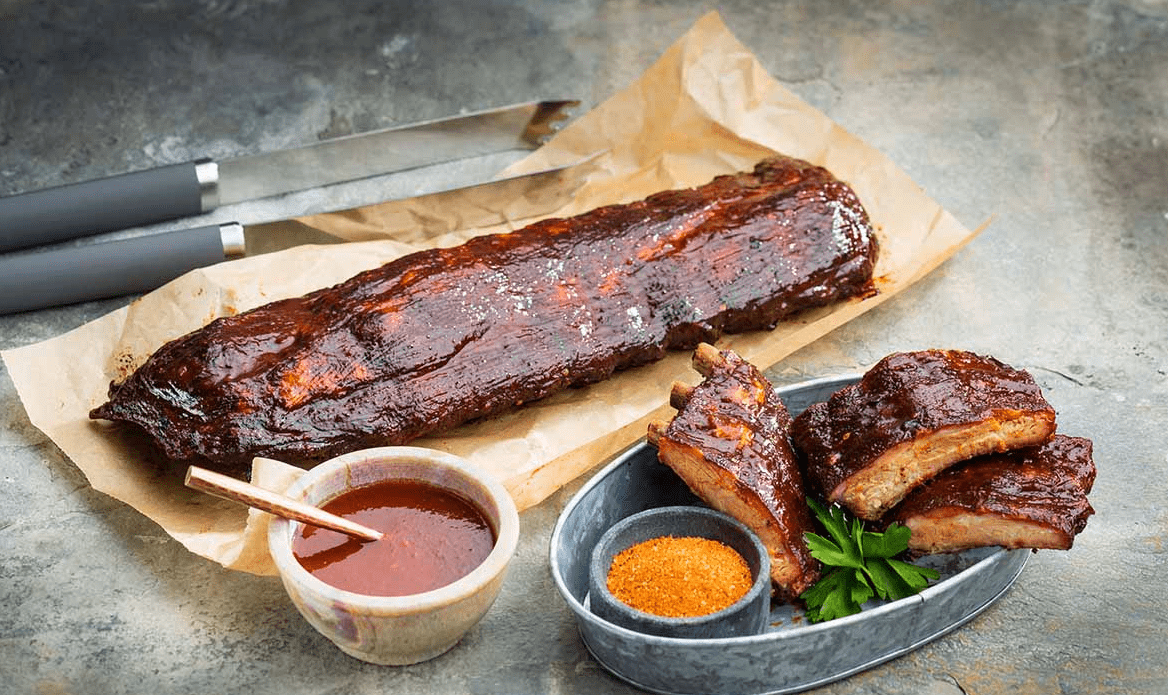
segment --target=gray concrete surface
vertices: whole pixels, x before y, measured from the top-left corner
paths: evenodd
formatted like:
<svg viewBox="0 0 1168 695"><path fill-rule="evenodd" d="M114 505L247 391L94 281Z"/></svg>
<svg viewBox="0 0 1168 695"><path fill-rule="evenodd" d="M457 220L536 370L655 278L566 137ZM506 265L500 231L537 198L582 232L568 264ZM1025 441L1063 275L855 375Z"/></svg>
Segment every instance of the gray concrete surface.
<svg viewBox="0 0 1168 695"><path fill-rule="evenodd" d="M714 8L773 76L892 158L968 226L994 216L990 230L917 286L777 365L771 373L780 383L855 370L894 350L936 346L970 348L1032 370L1059 411L1062 430L1094 438L1099 477L1092 499L1097 512L1071 552L1038 552L1008 595L969 626L889 664L821 689L832 694L1026 695L1044 693L1167 693L1168 390L1168 4L1160 0L1069 2L700 2L651 0L372 2L230 0L76 3L0 0L0 195L207 155L222 157L277 147L329 135L546 96L575 95L592 105L629 83L704 12ZM523 516L523 542L505 591L488 617L453 651L433 662L402 669L371 667L340 654L298 617L276 581L229 572L184 550L137 512L92 490L75 467L30 424L6 375L0 379L0 691L18 693L631 693L590 659L550 581L545 553L552 524L575 484ZM29 344L64 332L129 301L125 298L0 318L0 348ZM245 206L238 216L269 214Z"/></svg>

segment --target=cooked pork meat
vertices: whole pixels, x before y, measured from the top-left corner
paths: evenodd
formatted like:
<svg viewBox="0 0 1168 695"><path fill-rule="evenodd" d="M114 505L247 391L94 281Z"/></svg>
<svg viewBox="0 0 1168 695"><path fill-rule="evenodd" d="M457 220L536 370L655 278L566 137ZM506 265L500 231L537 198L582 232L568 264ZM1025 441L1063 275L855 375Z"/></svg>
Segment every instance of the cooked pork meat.
<svg viewBox="0 0 1168 695"><path fill-rule="evenodd" d="M658 458L675 471L698 496L711 506L737 519L756 532L768 550L771 561L771 575L777 594L785 599L795 598L819 579L820 565L810 554L804 540L804 533L815 529L798 466L789 439L790 415L764 375L731 351L719 351L709 344L700 344L693 358L694 367L705 379L695 387L675 383L671 395L671 404L679 410L669 423L657 422L650 424L648 439L658 447Z"/></svg>
<svg viewBox="0 0 1168 695"><path fill-rule="evenodd" d="M1084 529L1093 510L1087 498L1095 477L1091 440L1057 434L1044 444L1006 453L986 455L946 470L908 495L885 519L907 525L912 532L908 548L919 554L959 551L975 547L998 546L1010 549L1021 548L1070 549L1076 535Z"/></svg>
<svg viewBox="0 0 1168 695"><path fill-rule="evenodd" d="M839 503L862 519L875 520L902 500L907 493L955 463L985 454L1041 444L1055 431L1055 413L1030 375L991 358L961 351L931 350L891 354L872 367L859 382L834 393L827 401L815 404L795 418L792 434L796 448L803 454L807 484L825 499Z"/></svg>
<svg viewBox="0 0 1168 695"><path fill-rule="evenodd" d="M767 329L796 312L871 292L876 241L865 212L852 190L824 169L799 160L779 156L759 163L753 172L718 177L702 187L658 193L640 202L602 207L572 218L544 220L514 232L475 237L461 246L420 251L358 275L338 285L225 318L163 346L126 380L110 386L109 401L91 412L91 418L129 423L145 431L168 458L239 470L257 456L313 460L368 446L398 444L610 376L613 372L660 359L668 349L689 349L722 333Z"/></svg>

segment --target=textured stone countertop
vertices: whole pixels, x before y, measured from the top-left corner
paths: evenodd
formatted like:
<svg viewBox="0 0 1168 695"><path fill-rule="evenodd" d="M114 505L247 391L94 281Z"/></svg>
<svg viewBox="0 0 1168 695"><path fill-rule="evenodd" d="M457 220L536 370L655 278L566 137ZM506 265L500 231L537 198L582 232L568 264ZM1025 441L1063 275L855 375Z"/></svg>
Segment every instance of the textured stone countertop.
<svg viewBox="0 0 1168 695"><path fill-rule="evenodd" d="M633 80L700 17L713 8L773 77L890 157L968 227L993 217L989 229L922 282L776 365L769 374L780 383L860 370L891 351L938 346L975 350L1032 371L1059 412L1060 430L1093 438L1099 476L1091 499L1097 512L1070 552L1037 552L1007 595L965 627L894 661L820 689L829 694L1027 695L1045 693L1168 693L1168 86L1168 5L1161 0L1042 2L721 2L476 0L368 2L233 0L77 3L0 0L0 196L207 155L225 157L356 131L537 98L572 95L592 107ZM374 667L344 656L299 617L276 580L229 571L190 553L135 510L93 490L76 467L29 422L6 372L0 376L0 691L16 693L635 693L590 658L548 574L547 543L558 513L587 475L522 516L522 543L502 595L485 620L446 656L409 668ZM30 344L64 332L129 302L128 297L0 317L0 349Z"/></svg>

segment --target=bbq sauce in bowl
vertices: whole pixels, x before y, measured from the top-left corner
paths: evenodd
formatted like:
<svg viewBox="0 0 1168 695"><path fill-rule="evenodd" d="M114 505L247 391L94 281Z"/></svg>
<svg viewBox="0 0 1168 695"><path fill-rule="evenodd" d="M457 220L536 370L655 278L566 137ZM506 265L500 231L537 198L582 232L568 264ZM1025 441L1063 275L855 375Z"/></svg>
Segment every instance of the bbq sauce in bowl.
<svg viewBox="0 0 1168 695"><path fill-rule="evenodd" d="M427 592L447 585L468 574L482 563L492 551L497 537L485 515L474 503L451 491L419 480L393 479L348 490L322 505L325 510L385 533L381 540L365 542L331 530L306 525L293 537L292 554L313 575L337 588L370 596L403 596Z"/></svg>
<svg viewBox="0 0 1168 695"><path fill-rule="evenodd" d="M432 659L448 651L485 616L499 594L521 533L518 511L509 492L496 477L459 456L423 447L391 446L354 451L318 464L299 477L286 492L289 497L322 507L354 490L396 481L415 481L467 500L486 518L493 542L485 559L460 577L432 590L400 596L379 596L338 588L308 569L292 552L305 527L301 522L280 518L271 519L268 532L268 547L287 593L300 614L319 632L348 655L378 665L408 665ZM376 567L371 573L385 573ZM434 497L428 490L424 498Z"/></svg>

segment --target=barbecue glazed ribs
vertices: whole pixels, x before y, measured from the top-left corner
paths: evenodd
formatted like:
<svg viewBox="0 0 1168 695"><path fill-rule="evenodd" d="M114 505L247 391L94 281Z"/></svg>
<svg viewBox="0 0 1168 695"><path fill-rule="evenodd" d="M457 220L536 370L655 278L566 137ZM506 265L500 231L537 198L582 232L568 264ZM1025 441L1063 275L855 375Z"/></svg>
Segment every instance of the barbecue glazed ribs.
<svg viewBox="0 0 1168 695"><path fill-rule="evenodd" d="M1086 498L1094 483L1096 470L1092 457L1092 442L1087 439L1056 434L1044 444L1006 453L986 455L946 470L908 495L885 519L907 526L912 530L908 549L919 554L954 552L976 547L999 546L1009 549L1023 548L1070 549L1076 535L1084 529L1093 509Z"/></svg>
<svg viewBox="0 0 1168 695"><path fill-rule="evenodd" d="M852 190L824 169L791 158L777 157L760 162L753 172L722 176L698 188L662 192L635 203L602 207L572 218L544 220L514 232L475 237L458 247L429 249L408 255L334 286L218 320L163 346L122 383L111 384L108 402L90 412L92 418L130 423L148 433L168 458L238 471L257 456L313 461L363 447L402 443L572 388L606 379L614 372L660 359L668 349L689 349L722 333L766 329L795 312L871 292L876 241L865 212Z"/></svg>
<svg viewBox="0 0 1168 695"><path fill-rule="evenodd" d="M803 453L807 484L827 501L838 502L862 519L875 520L898 503L911 490L956 463L978 456L1043 443L1055 431L1055 413L1030 375L991 358L960 351L930 350L888 355L867 372L858 383L841 389L824 402L815 404L795 418L792 434L796 448Z"/></svg>
<svg viewBox="0 0 1168 695"><path fill-rule="evenodd" d="M789 440L791 417L765 375L731 351L719 351L711 345L701 343L693 356L694 367L705 379L695 388L678 382L672 387L671 404L679 411L669 423L655 422L649 425L648 440L658 447L658 458L676 472L696 494L711 506L733 517L753 529L770 553L772 578L777 594L786 600L794 599L819 579L820 563L810 556L803 533L816 530L806 498L800 470Z"/></svg>

